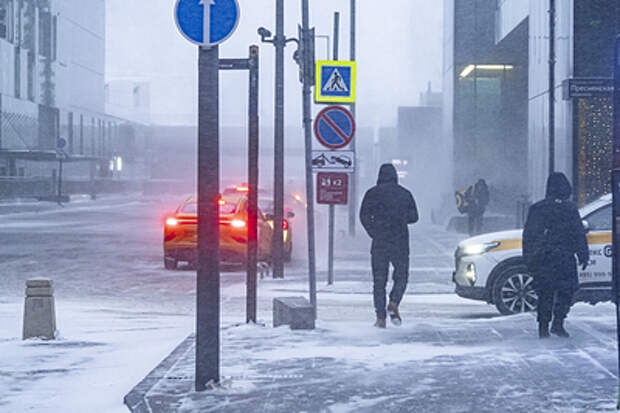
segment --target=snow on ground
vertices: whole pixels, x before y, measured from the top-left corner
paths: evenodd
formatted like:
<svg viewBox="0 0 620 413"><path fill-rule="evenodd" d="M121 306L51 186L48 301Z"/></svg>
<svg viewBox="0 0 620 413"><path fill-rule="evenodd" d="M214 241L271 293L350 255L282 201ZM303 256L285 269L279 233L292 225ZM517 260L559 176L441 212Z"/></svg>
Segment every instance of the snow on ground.
<svg viewBox="0 0 620 413"><path fill-rule="evenodd" d="M54 341L32 340L21 341L23 303L0 303L0 400L0 411L9 412L33 411L46 412L91 412L112 413L128 411L122 404L123 396L138 382L182 340L193 327L193 317L170 313L159 313L109 304L100 308L92 302L68 302L58 301L57 306L57 323L59 330L59 339Z"/></svg>
<svg viewBox="0 0 620 413"><path fill-rule="evenodd" d="M381 331L371 327L374 321L367 240L362 237L336 252L336 284L327 287L324 259L318 261L318 319L316 331L290 331L287 327L271 328L272 298L282 296L307 296L308 285L305 263L299 259L288 265L285 280L264 279L259 282L259 319L263 326L245 326L245 275L238 269L226 269L222 275L222 388L203 395L192 392L193 363L191 351L151 392L154 398L173 390L183 390L172 411L361 412L390 411L459 412L529 411L583 412L612 410L617 392L617 368L614 307L608 304L575 306L567 326L573 337L569 340L538 341L534 316L501 317L492 306L455 297L450 279L454 248L460 237L430 226L419 226L413 231L410 286L402 306L404 326ZM164 271L161 254L161 218L178 200L161 200L130 196L103 198L95 202L83 200L63 207L51 206L17 214L0 215L0 411L85 412L124 412L123 396L194 330L195 272L188 268ZM60 340L50 342L20 340L25 279L43 275L54 280Z"/></svg>

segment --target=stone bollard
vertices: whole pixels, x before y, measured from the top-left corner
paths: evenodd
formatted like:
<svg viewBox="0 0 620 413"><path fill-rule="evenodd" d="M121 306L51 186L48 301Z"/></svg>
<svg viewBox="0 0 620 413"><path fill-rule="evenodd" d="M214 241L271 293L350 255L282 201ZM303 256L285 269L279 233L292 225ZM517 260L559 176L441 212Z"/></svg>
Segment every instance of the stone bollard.
<svg viewBox="0 0 620 413"><path fill-rule="evenodd" d="M38 278L26 280L26 290L23 325L23 339L36 338L41 338L49 340L54 340L56 332L55 307L53 292L52 281L48 279Z"/></svg>

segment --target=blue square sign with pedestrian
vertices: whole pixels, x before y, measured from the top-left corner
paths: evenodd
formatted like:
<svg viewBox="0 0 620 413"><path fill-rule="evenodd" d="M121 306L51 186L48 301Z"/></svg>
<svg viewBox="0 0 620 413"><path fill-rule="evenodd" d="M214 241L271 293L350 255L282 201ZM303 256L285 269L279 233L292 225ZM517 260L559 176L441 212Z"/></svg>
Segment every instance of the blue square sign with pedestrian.
<svg viewBox="0 0 620 413"><path fill-rule="evenodd" d="M350 103L355 102L355 85L356 69L355 62L325 61L317 61L317 71L316 98L316 102L339 103Z"/></svg>

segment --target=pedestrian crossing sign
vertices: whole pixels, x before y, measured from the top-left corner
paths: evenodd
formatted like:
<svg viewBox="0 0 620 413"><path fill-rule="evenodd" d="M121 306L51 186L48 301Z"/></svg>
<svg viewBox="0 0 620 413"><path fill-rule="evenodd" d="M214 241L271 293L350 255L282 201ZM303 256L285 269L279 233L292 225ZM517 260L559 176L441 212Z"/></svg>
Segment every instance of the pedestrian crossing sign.
<svg viewBox="0 0 620 413"><path fill-rule="evenodd" d="M356 81L356 62L352 61L317 61L316 73L315 100L318 103L354 103L356 95L355 93Z"/></svg>

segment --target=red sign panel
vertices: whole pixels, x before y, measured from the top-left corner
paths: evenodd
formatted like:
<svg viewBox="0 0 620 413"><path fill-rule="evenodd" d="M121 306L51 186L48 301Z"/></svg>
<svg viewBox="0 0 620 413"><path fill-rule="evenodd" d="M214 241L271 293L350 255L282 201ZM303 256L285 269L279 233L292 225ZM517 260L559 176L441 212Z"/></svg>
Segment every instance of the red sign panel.
<svg viewBox="0 0 620 413"><path fill-rule="evenodd" d="M344 173L332 173L322 172L317 174L317 204L340 205L346 205L348 202L348 174Z"/></svg>

